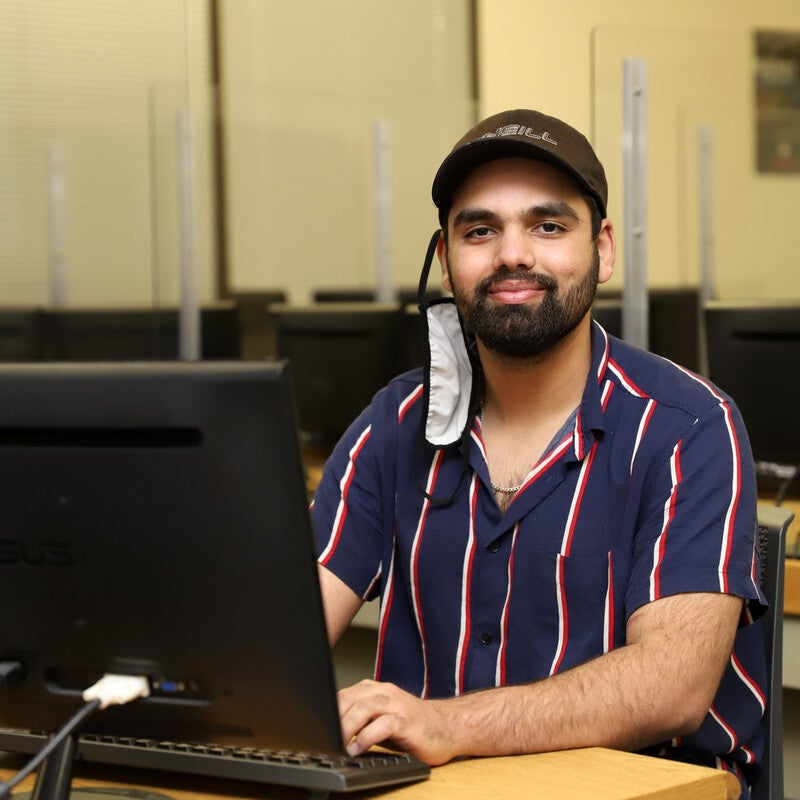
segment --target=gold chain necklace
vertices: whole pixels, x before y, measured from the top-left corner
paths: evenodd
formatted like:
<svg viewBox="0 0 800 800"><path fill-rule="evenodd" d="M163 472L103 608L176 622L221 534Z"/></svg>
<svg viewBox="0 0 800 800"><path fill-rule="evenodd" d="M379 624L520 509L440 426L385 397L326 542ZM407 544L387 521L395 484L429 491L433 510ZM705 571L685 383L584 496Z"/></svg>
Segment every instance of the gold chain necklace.
<svg viewBox="0 0 800 800"><path fill-rule="evenodd" d="M521 489L523 484L518 485L509 487L501 487L490 481L492 487L495 492L506 494L515 494Z"/></svg>

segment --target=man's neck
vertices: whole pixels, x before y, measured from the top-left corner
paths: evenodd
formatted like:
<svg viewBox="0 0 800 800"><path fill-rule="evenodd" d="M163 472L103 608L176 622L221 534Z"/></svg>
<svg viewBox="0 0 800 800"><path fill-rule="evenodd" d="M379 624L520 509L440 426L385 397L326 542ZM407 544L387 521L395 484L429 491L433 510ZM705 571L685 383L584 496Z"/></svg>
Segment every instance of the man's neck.
<svg viewBox="0 0 800 800"><path fill-rule="evenodd" d="M568 415L580 403L591 363L591 322L588 315L577 328L550 351L535 358L519 359L501 356L489 351L478 341L478 349L485 380L483 404L484 413L499 421L514 425L523 424L527 421Z"/></svg>

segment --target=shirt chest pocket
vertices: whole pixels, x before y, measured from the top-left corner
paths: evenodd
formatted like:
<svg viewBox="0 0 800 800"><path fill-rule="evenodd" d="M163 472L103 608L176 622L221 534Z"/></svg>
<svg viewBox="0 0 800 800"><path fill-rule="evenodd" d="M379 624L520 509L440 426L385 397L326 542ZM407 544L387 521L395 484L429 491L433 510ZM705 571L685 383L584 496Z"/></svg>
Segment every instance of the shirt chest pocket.
<svg viewBox="0 0 800 800"><path fill-rule="evenodd" d="M519 661L526 664L527 675L516 675L517 680L528 680L561 671L601 654L624 642L624 598L631 557L631 548L621 547L605 553L591 556L568 556L537 546L527 556L518 562L513 573L508 625L509 645L526 654Z"/></svg>

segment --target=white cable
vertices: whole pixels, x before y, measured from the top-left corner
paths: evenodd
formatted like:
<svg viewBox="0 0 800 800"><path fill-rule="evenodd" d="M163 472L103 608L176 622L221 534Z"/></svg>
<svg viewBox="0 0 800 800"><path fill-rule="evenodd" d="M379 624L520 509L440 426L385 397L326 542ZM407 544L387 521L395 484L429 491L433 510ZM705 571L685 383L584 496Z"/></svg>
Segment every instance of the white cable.
<svg viewBox="0 0 800 800"><path fill-rule="evenodd" d="M149 682L146 677L114 674L105 674L101 679L83 692L83 699L88 702L95 699L100 699L100 709L104 709L111 705L122 705L141 697L147 697L150 692Z"/></svg>
<svg viewBox="0 0 800 800"><path fill-rule="evenodd" d="M151 691L147 677L107 674L83 692L83 698L87 704L77 711L73 716L27 764L8 780L0 783L0 800L8 798L11 790L41 764L81 722L98 708L103 709L111 705L124 704L141 697L147 697Z"/></svg>

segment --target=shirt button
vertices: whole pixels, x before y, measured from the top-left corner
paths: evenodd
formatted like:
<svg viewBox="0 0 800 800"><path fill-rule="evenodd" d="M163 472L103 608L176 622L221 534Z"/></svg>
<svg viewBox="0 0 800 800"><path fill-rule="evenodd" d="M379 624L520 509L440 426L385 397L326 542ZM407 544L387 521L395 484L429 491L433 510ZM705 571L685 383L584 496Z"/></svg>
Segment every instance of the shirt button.
<svg viewBox="0 0 800 800"><path fill-rule="evenodd" d="M500 549L501 545L498 541L495 541L491 542L488 548L492 553L497 553Z"/></svg>
<svg viewBox="0 0 800 800"><path fill-rule="evenodd" d="M490 645L493 640L493 636L489 633L483 633L480 638L481 643L484 645Z"/></svg>

